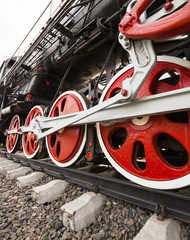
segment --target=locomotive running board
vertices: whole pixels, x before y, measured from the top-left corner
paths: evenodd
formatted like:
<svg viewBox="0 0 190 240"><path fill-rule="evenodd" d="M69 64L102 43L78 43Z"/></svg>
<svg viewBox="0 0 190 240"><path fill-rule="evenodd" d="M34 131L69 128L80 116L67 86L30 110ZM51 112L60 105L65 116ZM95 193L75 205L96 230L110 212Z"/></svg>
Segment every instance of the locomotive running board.
<svg viewBox="0 0 190 240"><path fill-rule="evenodd" d="M61 168L53 164L48 163L40 160L28 159L22 156L15 154L10 154L4 151L0 151L1 155L16 162L20 162L22 165L29 166L35 170L42 171L57 178L61 178L73 183L80 185L96 192L100 192L105 194L125 201L148 209L154 211L159 212L158 210L160 209L165 212L168 216L174 217L186 222L190 223L190 188L187 194L181 192L171 191L164 191L147 188L130 182L130 181L117 178L104 177L94 173L85 171L77 170L77 168Z"/></svg>

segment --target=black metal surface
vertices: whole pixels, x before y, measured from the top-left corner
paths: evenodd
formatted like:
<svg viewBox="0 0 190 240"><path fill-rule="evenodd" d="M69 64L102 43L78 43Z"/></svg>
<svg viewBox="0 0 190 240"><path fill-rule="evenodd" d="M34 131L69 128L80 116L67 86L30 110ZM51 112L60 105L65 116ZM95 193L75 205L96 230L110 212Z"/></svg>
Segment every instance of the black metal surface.
<svg viewBox="0 0 190 240"><path fill-rule="evenodd" d="M25 53L14 65L6 76L6 78L10 80L16 72L21 66L25 66L28 70L28 72L31 67L33 69L35 65L41 63L43 58L43 62L49 54L51 55L58 51L57 47L53 48L53 52L44 55L44 50L46 50L53 46L58 40L60 36L59 32L61 32L68 37L71 38L74 36L78 36L78 32L82 31L85 26L89 24L89 22L99 17L103 17L107 18L106 23L112 21L119 16L122 11L123 15L126 7L130 1L124 0L120 0L120 5L123 6L121 9L118 8L115 0L103 0L105 1L98 0L94 1L94 5L90 9L85 11L85 14L81 13L78 17L73 16L70 12L73 8L79 9L80 7L87 6L92 1L86 1L79 4L73 5L73 1L69 0L67 3L62 6L60 10L56 13L54 17L49 19L47 23L43 28L41 32L38 36L30 45L30 46ZM61 24L63 20L66 16L71 17L63 24L67 25L72 20L73 22L72 27L72 31L74 31L73 28L78 30L72 34L71 29L67 29L66 27ZM84 24L84 20L86 15L88 15L88 21Z"/></svg>
<svg viewBox="0 0 190 240"><path fill-rule="evenodd" d="M169 191L164 191L146 188L135 184L128 181L115 178L111 178L105 177L92 173L71 168L61 168L49 163L42 161L38 160L28 159L22 156L14 154L10 154L4 151L1 151L1 155L15 161L19 160L21 164L29 166L39 171L39 170L58 178L64 179L68 181L82 186L92 190L96 189L96 193L98 191L105 194L125 201L133 204L138 205L153 211L157 210L159 208L165 208L167 216L171 216L179 219L186 222L190 223L190 196L183 194L179 192Z"/></svg>

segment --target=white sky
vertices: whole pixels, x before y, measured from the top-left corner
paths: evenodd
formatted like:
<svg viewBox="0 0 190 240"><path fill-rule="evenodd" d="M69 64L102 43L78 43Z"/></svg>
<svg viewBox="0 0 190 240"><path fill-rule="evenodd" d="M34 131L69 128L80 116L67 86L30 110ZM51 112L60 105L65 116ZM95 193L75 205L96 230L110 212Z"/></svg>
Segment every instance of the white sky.
<svg viewBox="0 0 190 240"><path fill-rule="evenodd" d="M0 67L2 62L7 59L11 57L24 38L36 21L51 0L0 0ZM28 41L23 47L20 52L20 54L23 52L39 31L43 26L49 17L50 11L50 7L44 16L36 27L37 29L33 31L29 37ZM52 11L61 3L61 0L53 0Z"/></svg>

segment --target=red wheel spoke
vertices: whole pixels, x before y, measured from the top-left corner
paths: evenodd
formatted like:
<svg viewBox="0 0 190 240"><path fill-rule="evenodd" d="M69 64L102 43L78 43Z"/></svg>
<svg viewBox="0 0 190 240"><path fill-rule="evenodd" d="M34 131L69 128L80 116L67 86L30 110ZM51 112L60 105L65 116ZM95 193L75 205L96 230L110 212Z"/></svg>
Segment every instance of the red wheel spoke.
<svg viewBox="0 0 190 240"><path fill-rule="evenodd" d="M32 114L31 114L28 119L27 124L29 126L32 119Z"/></svg>
<svg viewBox="0 0 190 240"><path fill-rule="evenodd" d="M64 115L72 112L71 111L73 112L74 111L76 106L74 105L76 105L76 101L71 97L68 95L67 98L66 97L63 101L64 104L63 111L61 111L62 114L60 115Z"/></svg>
<svg viewBox="0 0 190 240"><path fill-rule="evenodd" d="M134 168L132 163L134 151L134 142L129 136L121 148L116 151L115 150L115 154L118 156L118 160L119 164L123 166L127 169L131 169L131 168L133 169Z"/></svg>
<svg viewBox="0 0 190 240"><path fill-rule="evenodd" d="M171 136L177 140L179 142L187 149L188 149L188 143L187 139L189 138L189 126L187 123L183 123L173 122L167 119L166 116L162 115L164 116L159 116L159 119L156 124L157 132L165 133Z"/></svg>
<svg viewBox="0 0 190 240"><path fill-rule="evenodd" d="M13 134L12 137L12 141L15 142L17 137L17 134Z"/></svg>
<svg viewBox="0 0 190 240"><path fill-rule="evenodd" d="M52 154L55 156L57 156L57 149L58 143L59 141L57 139L57 137L53 147L50 147L51 149Z"/></svg>
<svg viewBox="0 0 190 240"><path fill-rule="evenodd" d="M167 163L164 163L164 160L159 150L155 144L153 139L147 139L147 141L143 143L145 150L146 168L143 173L146 177L150 179L154 179L158 178L159 181L159 177L163 176L164 177L169 174L170 174L170 170L171 170Z"/></svg>
<svg viewBox="0 0 190 240"><path fill-rule="evenodd" d="M30 153L30 149L29 146L30 148L30 142L28 138L27 137L26 145L27 151L29 148L29 153Z"/></svg>
<svg viewBox="0 0 190 240"><path fill-rule="evenodd" d="M179 69L180 79L179 84L179 88L188 87L189 87L189 80L190 74L189 76L189 71L186 70L188 69L182 68Z"/></svg>
<svg viewBox="0 0 190 240"><path fill-rule="evenodd" d="M59 111L58 115L59 113L59 116L63 114L60 113L62 113L61 109L62 101L61 101L57 104L56 108L57 107Z"/></svg>
<svg viewBox="0 0 190 240"><path fill-rule="evenodd" d="M36 140L36 136L34 134L33 139L33 150L36 150L39 144Z"/></svg>
<svg viewBox="0 0 190 240"><path fill-rule="evenodd" d="M24 142L26 145L27 147L29 144L29 138L30 140L28 133L26 133L24 138Z"/></svg>
<svg viewBox="0 0 190 240"><path fill-rule="evenodd" d="M36 118L37 116L41 116L42 115L41 112L37 111L36 112L35 110L34 115L32 119Z"/></svg>
<svg viewBox="0 0 190 240"><path fill-rule="evenodd" d="M34 150L33 148L32 139L31 137L30 140L28 142L29 149L29 153L32 154Z"/></svg>

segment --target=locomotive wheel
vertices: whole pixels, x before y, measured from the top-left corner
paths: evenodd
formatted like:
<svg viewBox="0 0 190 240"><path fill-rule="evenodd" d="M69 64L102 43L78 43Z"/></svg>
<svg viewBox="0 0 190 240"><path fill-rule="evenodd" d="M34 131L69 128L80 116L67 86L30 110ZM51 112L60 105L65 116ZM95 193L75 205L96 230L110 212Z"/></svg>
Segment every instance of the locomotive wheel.
<svg viewBox="0 0 190 240"><path fill-rule="evenodd" d="M78 160L83 150L86 140L86 136L87 126L70 126L72 127L67 127L56 132L46 137L46 144L49 155L53 162L57 165L61 167L66 167L71 165L77 160ZM60 95L57 99L50 110L49 117L53 117L60 116L71 113L82 111L87 109L86 102L82 96L78 93L74 91L68 91Z"/></svg>
<svg viewBox="0 0 190 240"><path fill-rule="evenodd" d="M152 188L163 189L174 189L183 187L189 185L190 181L190 162L189 158L190 154L189 145L189 120L190 112L179 112L177 113L153 116L143 116L139 118L135 118L130 121L118 123L106 126L97 123L97 133L100 144L106 156L111 163L122 175L136 183ZM176 57L164 57L158 57L158 61L156 66L143 85L138 93L138 98L155 94L174 90L190 86L190 63ZM125 68L112 79L104 91L101 97L100 102L107 100L116 94L122 87L122 81L132 76L134 70L132 65Z"/></svg>
<svg viewBox="0 0 190 240"><path fill-rule="evenodd" d="M35 157L38 153L39 151L40 145L36 140L36 136L35 134L31 132L27 132L22 135L22 144L24 153L26 157L30 159ZM36 117L39 116L44 116L44 107L42 106L34 106L30 111L27 117L25 122L25 126L29 126L31 121Z"/></svg>
<svg viewBox="0 0 190 240"><path fill-rule="evenodd" d="M17 151L19 147L20 143L20 138L19 134L15 133L13 134L9 134L7 137L6 142L7 152L9 153L13 153ZM9 130L13 130L18 129L21 125L21 120L19 116L20 115L15 115L12 119L10 124L9 126Z"/></svg>

